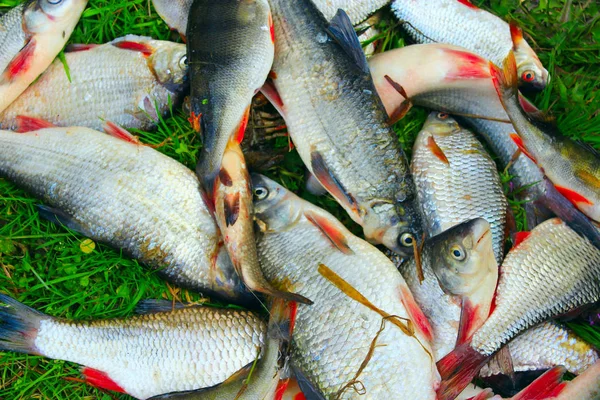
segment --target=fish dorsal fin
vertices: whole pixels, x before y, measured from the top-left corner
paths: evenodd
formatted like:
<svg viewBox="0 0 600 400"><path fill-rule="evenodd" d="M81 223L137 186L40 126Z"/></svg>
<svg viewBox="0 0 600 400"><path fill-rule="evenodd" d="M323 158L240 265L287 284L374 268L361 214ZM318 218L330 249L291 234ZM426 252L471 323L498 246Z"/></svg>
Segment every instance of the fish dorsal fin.
<svg viewBox="0 0 600 400"><path fill-rule="evenodd" d="M164 299L146 299L140 301L136 306L134 311L136 314L143 315L158 313L163 312L170 312L176 309L183 309L188 305L178 302L173 303L172 301Z"/></svg>
<svg viewBox="0 0 600 400"><path fill-rule="evenodd" d="M344 51L354 62L359 69L365 74L369 74L370 70L363 50L350 19L344 10L339 9L331 21L327 31L331 38L337 42Z"/></svg>

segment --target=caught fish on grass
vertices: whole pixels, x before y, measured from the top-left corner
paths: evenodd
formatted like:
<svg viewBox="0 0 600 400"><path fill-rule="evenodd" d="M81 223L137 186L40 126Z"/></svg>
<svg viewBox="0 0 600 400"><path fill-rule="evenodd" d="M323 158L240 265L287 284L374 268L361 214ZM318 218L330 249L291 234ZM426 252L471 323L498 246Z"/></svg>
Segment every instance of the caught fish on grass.
<svg viewBox="0 0 600 400"><path fill-rule="evenodd" d="M390 249L408 256L413 256L415 242L421 239L421 222L417 207L415 191L405 155L399 145L397 136L390 127L383 107L374 87L363 51L347 15L340 11L329 24L309 0L288 1L278 0L271 2L275 29L276 45L271 86L267 85L263 90L284 117L292 140L309 171L363 229L366 238L373 243L381 243Z"/></svg>
<svg viewBox="0 0 600 400"><path fill-rule="evenodd" d="M14 351L73 362L83 365L82 372L86 382L99 388L126 393L141 400L164 393L210 387L222 382L253 362L264 342L265 323L256 315L247 311L206 307L189 307L168 312L153 312L164 309L164 304L151 301L143 305L146 314L124 319L85 321L69 321L52 317L32 309L5 295L0 295L0 350ZM167 308L172 304L166 300Z"/></svg>
<svg viewBox="0 0 600 400"><path fill-rule="evenodd" d="M226 0L218 2L211 0L195 0L191 8L188 29L188 49L191 90L191 121L193 128L202 133L203 143L197 167L197 173L208 194L212 194L214 182L221 167L221 162L227 143L231 140L241 143L247 126L252 99L267 79L274 58L274 42L273 23L269 6L267 0Z"/></svg>
<svg viewBox="0 0 600 400"><path fill-rule="evenodd" d="M258 175L253 175L256 220L260 230L257 234L259 256L267 279L275 285L279 284L313 300L313 306L299 305L292 347L293 370L326 398L356 398L361 392L371 398L377 398L394 393L405 393L413 399L434 399L434 391L439 382L429 343L432 338L431 328L402 277L388 258L370 244L354 236L330 214L298 197L273 181Z"/></svg>
<svg viewBox="0 0 600 400"><path fill-rule="evenodd" d="M46 204L38 208L40 215L93 239L123 250L128 254L156 270L172 282L237 303L251 300L252 296L242 285L221 242L220 233L202 196L198 179L188 168L151 148L132 141L130 134L112 124L108 124L109 131L125 140L83 127L36 129L26 134L0 130L0 175L26 189ZM28 124L44 124L35 120Z"/></svg>
<svg viewBox="0 0 600 400"><path fill-rule="evenodd" d="M514 51L518 56L519 85L525 87L537 90L544 89L550 78L535 52L524 38L521 31L515 26L511 25L489 12L478 8L468 0L434 0L430 1L410 0L395 0L392 5L392 9L412 38L418 43L446 43L463 47L477 54L498 64L508 55L509 51Z"/></svg>
<svg viewBox="0 0 600 400"><path fill-rule="evenodd" d="M177 31L184 39L186 36L189 13L191 7L194 0L152 0L152 2L156 11L159 15L171 29Z"/></svg>
<svg viewBox="0 0 600 400"><path fill-rule="evenodd" d="M187 59L185 45L130 35L103 45L73 45L73 51L65 53L65 61L69 70L69 76L61 60L56 60L35 83L31 86L0 115L0 129L18 130L18 116L43 119L59 126L84 126L101 131L103 123L107 120L129 129L152 130L156 125L160 116L166 116L172 105L178 105L187 86Z"/></svg>
<svg viewBox="0 0 600 400"><path fill-rule="evenodd" d="M11 10L0 18L0 112L7 108L52 62L67 42L87 4L88 0L34 0L22 3Z"/></svg>
<svg viewBox="0 0 600 400"><path fill-rule="evenodd" d="M578 235L559 219L551 219L537 226L528 237L509 252L502 265L495 301L495 307L482 327L475 333L470 341L458 347L437 363L443 381L438 393L440 400L453 399L476 375L485 363L497 352L518 334L535 325L551 318L566 315L600 300L600 251L587 240Z"/></svg>

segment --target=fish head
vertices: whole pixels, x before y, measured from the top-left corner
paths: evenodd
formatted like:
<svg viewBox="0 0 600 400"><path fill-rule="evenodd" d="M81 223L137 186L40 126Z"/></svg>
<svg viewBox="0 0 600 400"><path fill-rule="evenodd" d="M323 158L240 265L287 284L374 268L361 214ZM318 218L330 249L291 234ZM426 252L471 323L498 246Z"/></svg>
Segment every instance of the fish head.
<svg viewBox="0 0 600 400"><path fill-rule="evenodd" d="M550 81L550 77L548 72L543 66L537 55L527 42L523 37L521 30L511 25L511 34L513 42L513 52L515 56L519 83L519 87L530 89L537 91L543 90Z"/></svg>
<svg viewBox="0 0 600 400"><path fill-rule="evenodd" d="M447 293L461 296L470 294L476 291L483 281L492 273L497 273L497 265L492 245L492 234L489 222L481 217L460 224L449 229L432 238L428 242L428 252L433 270L443 290Z"/></svg>
<svg viewBox="0 0 600 400"><path fill-rule="evenodd" d="M442 135L449 134L453 132L461 129L457 121L453 118L447 113L434 111L435 112L431 112L426 120L422 130L428 132L433 135Z"/></svg>
<svg viewBox="0 0 600 400"><path fill-rule="evenodd" d="M276 231L284 229L292 224L300 218L302 211L302 200L290 191L272 180L260 174L251 174L253 198L254 200L254 216L255 222L261 232Z"/></svg>
<svg viewBox="0 0 600 400"><path fill-rule="evenodd" d="M75 25L79 19L89 0L35 0L30 6L24 14L27 28L30 32L34 32L38 33L55 29L64 29L64 25Z"/></svg>
<svg viewBox="0 0 600 400"><path fill-rule="evenodd" d="M183 90L187 82L188 71L187 50L185 45L181 44L168 43L159 45L157 49L149 58L153 70L159 82L170 91L175 93Z"/></svg>

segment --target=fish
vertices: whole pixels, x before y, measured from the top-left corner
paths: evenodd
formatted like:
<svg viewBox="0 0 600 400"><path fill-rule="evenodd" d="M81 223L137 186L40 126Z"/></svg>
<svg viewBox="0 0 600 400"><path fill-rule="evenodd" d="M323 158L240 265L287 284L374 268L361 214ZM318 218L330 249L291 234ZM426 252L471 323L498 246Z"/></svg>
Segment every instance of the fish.
<svg viewBox="0 0 600 400"><path fill-rule="evenodd" d="M128 318L85 321L74 321L51 317L24 305L8 296L0 294L0 350L32 354L76 363L84 366L82 373L86 382L100 388L125 393L139 399L144 399L164 393L214 386L224 381L254 361L265 340L266 327L263 320L252 312L239 310L197 306L165 312L154 312L165 308L162 302L141 304L145 314ZM167 300L167 308L172 306Z"/></svg>
<svg viewBox="0 0 600 400"><path fill-rule="evenodd" d="M463 128L445 112L431 112L414 143L411 169L423 215L424 224L430 238L462 222L478 217L485 218L491 226L494 252L497 262L501 263L504 253L505 228L508 203L504 194L501 180L495 163L473 133Z"/></svg>
<svg viewBox="0 0 600 400"><path fill-rule="evenodd" d="M477 7L468 0L438 0L425 2L416 0L395 0L392 4L392 10L412 38L418 43L446 43L463 47L497 64L501 63L511 50L517 55L518 63L519 85L534 90L541 90L545 88L550 79L548 72L543 66L535 52L524 38L520 29L514 24L510 25L500 18L493 14Z"/></svg>
<svg viewBox="0 0 600 400"><path fill-rule="evenodd" d="M0 18L0 112L7 108L52 62L68 41L88 2L87 0L34 0L25 2L12 9Z"/></svg>
<svg viewBox="0 0 600 400"><path fill-rule="evenodd" d="M226 0L216 3L211 0L196 0L191 8L187 36L191 92L191 122L195 129L202 133L203 143L196 170L206 191L210 195L221 166L221 162L227 143L231 140L241 143L247 126L252 98L264 84L270 71L274 55L274 29L268 0Z"/></svg>
<svg viewBox="0 0 600 400"><path fill-rule="evenodd" d="M510 53L505 61L503 70L490 62L490 69L499 97L516 131L511 137L524 154L531 158L545 173L555 186L558 191L574 204L577 208L594 221L600 222L600 156L596 150L589 146L571 139L561 133L555 124L539 118L539 114L527 113L521 106L516 85L516 61L514 53Z"/></svg>
<svg viewBox="0 0 600 400"><path fill-rule="evenodd" d="M325 18L327 20L331 20L335 15L339 9L343 9L350 19L352 25L356 25L366 20L371 15L390 3L391 0L313 0L313 4L318 8Z"/></svg>
<svg viewBox="0 0 600 400"><path fill-rule="evenodd" d="M0 129L18 130L18 116L26 116L45 120L60 126L82 126L101 131L103 123L107 120L129 129L151 130L157 125L159 115L166 116L173 104L178 104L187 85L187 58L185 45L143 37L129 35L103 45L76 45L72 47L78 51L65 52L65 61L69 68L70 76L65 73L65 68L61 60L57 60L17 99L0 114Z"/></svg>
<svg viewBox="0 0 600 400"><path fill-rule="evenodd" d="M549 319L573 313L585 306L600 301L600 251L586 239L580 236L559 219L555 218L546 221L534 228L528 236L508 253L501 267L494 307L488 319L472 337L470 341L460 345L437 363L443 381L438 391L439 400L453 399L476 375L489 358L520 333L531 327Z"/></svg>
<svg viewBox="0 0 600 400"><path fill-rule="evenodd" d="M194 0L152 0L152 3L159 16L163 19L170 29L177 31L185 39L187 30L189 12Z"/></svg>
<svg viewBox="0 0 600 400"><path fill-rule="evenodd" d="M495 291L498 275L498 270L492 246L492 235L489 224L484 218L478 218L456 225L425 241L422 256L423 281L419 279L414 259L406 261L390 252L388 255L400 271L419 306L427 317L433 331L433 353L437 362L456 347L457 342L463 342L475 332L488 317Z"/></svg>
<svg viewBox="0 0 600 400"><path fill-rule="evenodd" d="M296 294L278 290L268 283L263 275L257 253L254 229L253 197L250 177L240 145L233 141L230 141L223 156L221 167L215 183L215 215L217 223L223 236L225 245L238 275L243 282L250 290L281 298L306 304L312 304L311 300Z"/></svg>
<svg viewBox="0 0 600 400"><path fill-rule="evenodd" d="M552 321L546 321L527 330L507 344L512 358L515 372L544 370L559 366L563 366L568 372L578 375L600 360L598 351L591 345L586 342L572 331L562 324ZM482 377L487 377L501 373L500 369L492 362L483 367L479 374Z"/></svg>
<svg viewBox="0 0 600 400"><path fill-rule="evenodd" d="M406 107L405 101L451 114L477 132L485 141L498 158L500 166L512 176L511 184L516 198L523 202L527 215L528 230L556 214L580 234L591 240L595 245L600 246L600 236L590 220L561 194L557 191L538 166L520 150L511 137L515 130L498 97L490 72L489 61L461 47L442 44L420 44L392 50L375 55L368 60L375 85L391 119ZM538 112L536 107L521 96L523 103L531 112ZM408 98L398 93L398 85L402 88Z"/></svg>
<svg viewBox="0 0 600 400"><path fill-rule="evenodd" d="M387 116L373 84L364 54L350 21L344 12L340 11L329 24L309 0L288 1L272 0L271 6L275 28L276 46L272 80L261 90L278 109L285 120L291 138L302 160L310 172L346 211L355 222L362 226L365 236L370 242L380 244L407 256L414 255L415 245L422 239L421 224L414 186L406 157L395 134L389 125Z"/></svg>
<svg viewBox="0 0 600 400"><path fill-rule="evenodd" d="M299 304L292 345L292 369L326 398L355 398L359 392L369 398L376 398L393 393L403 393L411 399L435 399L435 388L439 383L430 345L431 327L412 296L406 283L391 261L371 244L354 236L330 214L302 199L270 179L260 175L252 175L257 233L257 246L265 277L274 285L286 286L314 301L312 306Z"/></svg>
<svg viewBox="0 0 600 400"><path fill-rule="evenodd" d="M286 373L288 365L290 342L293 332L296 304L290 303L278 299L273 302L270 312L270 319L264 340L263 353L259 361L243 374L236 374L228 380L213 387L200 390L174 393L152 397L152 400L170 399L193 400L231 400L235 399L274 400L276 391L285 386L285 382L280 382Z"/></svg>
<svg viewBox="0 0 600 400"><path fill-rule="evenodd" d="M133 140L129 133L112 124L107 124L107 130L120 138L82 127L47 127L24 133L0 130L0 176L16 183L45 203L37 208L40 216L65 226L96 241L103 242L119 249L153 269L173 283L238 304L254 299L240 281L220 239L220 232L200 191L200 184L195 174L183 165L151 148ZM44 121L32 120L28 125L42 125Z"/></svg>

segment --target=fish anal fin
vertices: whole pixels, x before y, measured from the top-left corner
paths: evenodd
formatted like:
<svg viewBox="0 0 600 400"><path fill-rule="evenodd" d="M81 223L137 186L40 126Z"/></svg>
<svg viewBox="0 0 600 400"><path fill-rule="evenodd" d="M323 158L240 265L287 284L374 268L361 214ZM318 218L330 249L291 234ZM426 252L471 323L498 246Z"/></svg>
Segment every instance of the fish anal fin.
<svg viewBox="0 0 600 400"><path fill-rule="evenodd" d="M349 247L347 239L345 235L335 223L312 211L308 210L304 212L304 216L316 227L320 230L323 234L332 244L334 246L343 253L349 255L354 254L354 251Z"/></svg>
<svg viewBox="0 0 600 400"><path fill-rule="evenodd" d="M53 123L42 119L25 116L20 115L16 117L16 132L23 133L35 131L42 129L56 127Z"/></svg>
<svg viewBox="0 0 600 400"><path fill-rule="evenodd" d="M469 298L463 297L461 307L461 314L458 333L456 344L456 346L466 343L470 340L472 335L477 328L475 327L479 309L479 306L473 304Z"/></svg>
<svg viewBox="0 0 600 400"><path fill-rule="evenodd" d="M581 205L592 205L593 203L588 199L579 193L569 188L558 185L554 185L557 191L573 204L577 207Z"/></svg>
<svg viewBox="0 0 600 400"><path fill-rule="evenodd" d="M441 384L437 391L437 400L448 400L455 399L475 377L484 364L488 361L489 357L481 354L471 347L470 343L468 342L457 347L451 352L437 362L437 366L442 379Z"/></svg>
<svg viewBox="0 0 600 400"><path fill-rule="evenodd" d="M567 370L561 366L557 366L547 371L528 386L512 398L512 400L519 400L540 399L553 398L559 395L565 387L566 383L560 381Z"/></svg>
<svg viewBox="0 0 600 400"><path fill-rule="evenodd" d="M105 121L103 124L103 130L109 135L133 144L139 145L141 144L138 138L123 128L114 123L110 121Z"/></svg>
<svg viewBox="0 0 600 400"><path fill-rule="evenodd" d="M225 196L224 200L224 214L226 225L227 227L232 226L237 222L239 216L240 210L240 192L234 192L236 193L231 193Z"/></svg>
<svg viewBox="0 0 600 400"><path fill-rule="evenodd" d="M313 151L311 154L311 165L312 173L322 185L324 187L344 206L349 210L351 210L356 214L358 214L358 207L355 200L345 189L336 177L329 171L322 155L317 151Z"/></svg>
<svg viewBox="0 0 600 400"><path fill-rule="evenodd" d="M32 38L11 61L6 68L4 74L5 79L10 82L14 80L20 75L28 71L30 68L34 60L36 47L36 41Z"/></svg>
<svg viewBox="0 0 600 400"><path fill-rule="evenodd" d="M348 15L342 9L338 9L336 14L331 21L329 26L327 32L338 44L343 50L354 62L357 67L364 73L369 74L370 70L363 50L355 30Z"/></svg>
<svg viewBox="0 0 600 400"><path fill-rule="evenodd" d="M82 368L82 373L86 382L91 385L99 388L122 393L126 393L126 391L105 373L101 371L87 367Z"/></svg>
<svg viewBox="0 0 600 400"><path fill-rule="evenodd" d="M148 44L131 41L120 41L112 44L113 46L125 50L136 51L142 53L146 57L148 57L154 53L154 48Z"/></svg>
<svg viewBox="0 0 600 400"><path fill-rule="evenodd" d="M432 153L435 156L441 161L447 165L449 165L449 161L442 149L439 146L435 140L434 136L429 136L427 140L427 147Z"/></svg>
<svg viewBox="0 0 600 400"><path fill-rule="evenodd" d="M80 224L70 215L63 211L49 206L43 205L37 205L38 212L41 217L53 223L63 225L70 229L79 233L85 236L91 236L88 229L85 228Z"/></svg>
<svg viewBox="0 0 600 400"><path fill-rule="evenodd" d="M535 163L537 163L536 159L528 152L521 137L514 133L509 135L512 141L516 144L518 148L521 152Z"/></svg>

